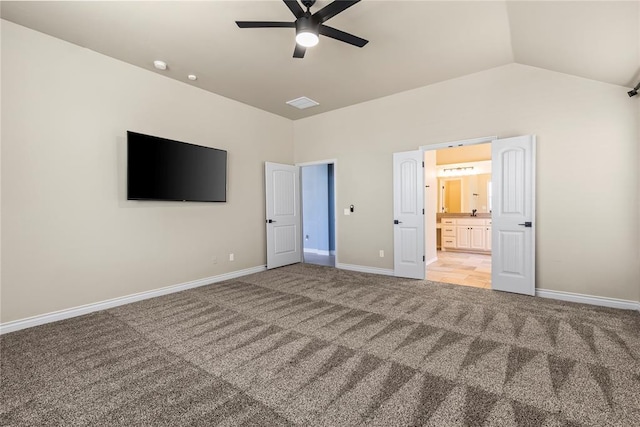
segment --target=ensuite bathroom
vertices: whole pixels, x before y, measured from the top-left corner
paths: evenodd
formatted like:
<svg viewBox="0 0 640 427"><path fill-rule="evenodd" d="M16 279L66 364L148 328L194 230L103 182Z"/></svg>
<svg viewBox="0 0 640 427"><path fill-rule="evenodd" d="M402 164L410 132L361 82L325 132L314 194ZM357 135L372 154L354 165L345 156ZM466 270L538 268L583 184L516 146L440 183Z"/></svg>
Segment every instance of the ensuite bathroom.
<svg viewBox="0 0 640 427"><path fill-rule="evenodd" d="M427 235L426 244L434 246L426 251L436 255L428 258L426 276L427 280L490 289L491 287L491 269L492 221L491 217L492 203L491 143L435 150L435 176L426 176L425 197L427 209L436 209L435 217L432 212L425 216L426 221L435 221L435 239L429 237L429 230L433 230L433 224L424 224Z"/></svg>

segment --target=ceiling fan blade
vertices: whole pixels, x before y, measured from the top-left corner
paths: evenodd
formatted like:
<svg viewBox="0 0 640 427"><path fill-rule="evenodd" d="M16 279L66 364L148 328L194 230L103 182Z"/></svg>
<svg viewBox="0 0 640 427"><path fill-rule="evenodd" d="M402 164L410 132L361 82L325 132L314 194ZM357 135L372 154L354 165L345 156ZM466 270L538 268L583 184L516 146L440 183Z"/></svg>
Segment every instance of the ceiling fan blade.
<svg viewBox="0 0 640 427"><path fill-rule="evenodd" d="M304 11L300 5L297 0L283 0L284 2L294 15L297 19L304 15Z"/></svg>
<svg viewBox="0 0 640 427"><path fill-rule="evenodd" d="M335 0L320 10L314 13L313 17L318 19L319 23L323 23L334 16L352 6L361 0Z"/></svg>
<svg viewBox="0 0 640 427"><path fill-rule="evenodd" d="M306 47L300 46L300 45L296 43L296 44L293 55L294 58L304 58L305 53L306 51Z"/></svg>
<svg viewBox="0 0 640 427"><path fill-rule="evenodd" d="M325 25L324 24L319 27L319 33L325 36L347 43L358 47L362 47L366 45L369 41L359 37Z"/></svg>
<svg viewBox="0 0 640 427"><path fill-rule="evenodd" d="M275 22L253 21L235 21L239 28L274 28L272 27L279 28L295 28L295 22Z"/></svg>

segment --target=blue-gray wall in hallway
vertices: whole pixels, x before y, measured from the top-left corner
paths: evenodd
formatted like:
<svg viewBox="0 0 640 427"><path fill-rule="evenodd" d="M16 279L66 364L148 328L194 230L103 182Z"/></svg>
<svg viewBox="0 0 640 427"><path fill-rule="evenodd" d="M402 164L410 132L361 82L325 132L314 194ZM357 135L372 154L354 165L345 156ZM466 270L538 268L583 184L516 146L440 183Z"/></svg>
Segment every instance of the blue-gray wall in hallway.
<svg viewBox="0 0 640 427"><path fill-rule="evenodd" d="M304 248L327 253L335 248L335 224L333 188L333 165L319 165L305 166L301 168L302 180L303 224Z"/></svg>

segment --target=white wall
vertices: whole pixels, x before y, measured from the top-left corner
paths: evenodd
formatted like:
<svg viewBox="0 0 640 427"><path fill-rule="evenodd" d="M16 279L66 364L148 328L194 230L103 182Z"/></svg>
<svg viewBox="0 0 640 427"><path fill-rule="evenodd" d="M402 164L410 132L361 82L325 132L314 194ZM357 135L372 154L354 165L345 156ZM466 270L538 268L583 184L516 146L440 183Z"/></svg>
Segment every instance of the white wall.
<svg viewBox="0 0 640 427"><path fill-rule="evenodd" d="M640 275L638 268L639 249L638 108L627 96L625 88L517 64L513 64L311 117L294 122L295 161L305 162L328 158L338 158L338 211L352 203L359 207L355 215L338 217L340 262L388 269L393 267L392 210L392 152L416 149L422 145L492 135L503 137L531 134L537 134L537 284L540 288L633 300L637 300ZM378 258L379 249L384 249L389 256Z"/></svg>
<svg viewBox="0 0 640 427"><path fill-rule="evenodd" d="M292 124L288 120L2 20L2 311L1 322L9 321L265 264L264 197L264 161L292 163ZM228 203L139 202L126 200L126 130L135 131L228 150ZM230 252L235 253L235 262L227 261Z"/></svg>

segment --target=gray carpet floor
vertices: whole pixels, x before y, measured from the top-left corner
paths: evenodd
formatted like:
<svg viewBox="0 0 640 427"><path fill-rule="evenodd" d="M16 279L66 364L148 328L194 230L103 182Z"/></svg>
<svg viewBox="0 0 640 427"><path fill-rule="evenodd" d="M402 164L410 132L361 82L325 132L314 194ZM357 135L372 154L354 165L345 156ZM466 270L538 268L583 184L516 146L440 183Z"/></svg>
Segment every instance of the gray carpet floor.
<svg viewBox="0 0 640 427"><path fill-rule="evenodd" d="M640 426L640 315L636 312L616 310L451 285L401 279L298 264L4 335L0 338L1 380L0 425L74 425L136 426L151 425L258 426Z"/></svg>

